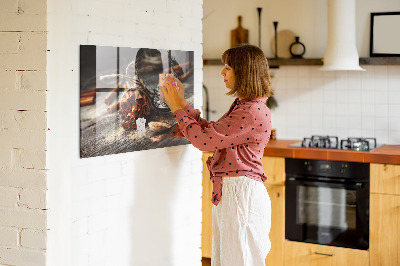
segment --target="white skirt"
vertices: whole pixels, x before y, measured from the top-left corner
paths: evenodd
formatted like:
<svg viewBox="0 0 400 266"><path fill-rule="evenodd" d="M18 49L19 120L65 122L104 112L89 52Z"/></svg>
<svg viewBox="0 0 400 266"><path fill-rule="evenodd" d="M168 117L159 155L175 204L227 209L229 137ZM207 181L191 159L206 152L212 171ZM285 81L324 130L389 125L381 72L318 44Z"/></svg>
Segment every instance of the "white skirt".
<svg viewBox="0 0 400 266"><path fill-rule="evenodd" d="M263 183L243 176L237 177L222 177L222 195L221 200L217 206L213 205L212 216L213 229L212 246L212 266L260 266L265 265L265 259L271 247L269 236L271 221L271 202L267 191Z"/></svg>

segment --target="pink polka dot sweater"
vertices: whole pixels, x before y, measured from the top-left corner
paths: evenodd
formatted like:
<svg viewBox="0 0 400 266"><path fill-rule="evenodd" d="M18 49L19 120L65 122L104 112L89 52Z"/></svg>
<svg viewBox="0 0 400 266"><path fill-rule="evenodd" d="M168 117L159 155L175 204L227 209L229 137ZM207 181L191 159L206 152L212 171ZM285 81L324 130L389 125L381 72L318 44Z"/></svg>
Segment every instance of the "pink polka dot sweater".
<svg viewBox="0 0 400 266"><path fill-rule="evenodd" d="M213 185L213 193L211 201L214 205L218 205L222 197L221 181L224 176L245 176L263 182L267 179L261 161L263 155L264 149L270 139L271 121L270 111L266 105L267 97L263 98L235 100L228 111L217 122L209 122L200 117L200 110L193 109L189 104L184 109L180 109L174 112L178 125L175 127L170 136L175 137L186 137L191 143L194 146L202 151L214 151L214 155L208 158L207 163Z"/></svg>

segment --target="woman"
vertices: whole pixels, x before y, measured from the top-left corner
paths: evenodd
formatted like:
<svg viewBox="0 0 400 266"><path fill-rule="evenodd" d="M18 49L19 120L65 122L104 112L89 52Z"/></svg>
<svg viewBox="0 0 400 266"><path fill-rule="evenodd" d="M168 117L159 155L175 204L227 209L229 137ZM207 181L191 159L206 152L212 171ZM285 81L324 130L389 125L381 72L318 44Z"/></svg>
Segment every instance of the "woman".
<svg viewBox="0 0 400 266"><path fill-rule="evenodd" d="M207 164L213 184L213 190L212 201L214 205L212 217L213 223L213 240L212 265L234 266L238 265L265 265L265 259L270 249L269 235L271 219L271 203L266 189L263 183L266 179L261 162L264 149L269 140L271 127L270 111L266 105L266 100L272 93L268 64L265 56L259 48L251 45L245 45L229 49L222 54L222 61L225 65L221 72L225 85L229 90L227 95L232 95L237 97L227 112L217 122L208 122L200 117L200 111L192 108L184 99L184 88L178 80L171 77L162 90L166 100L178 123L170 136L184 136L197 148L203 151L214 151L214 155L208 159Z"/></svg>

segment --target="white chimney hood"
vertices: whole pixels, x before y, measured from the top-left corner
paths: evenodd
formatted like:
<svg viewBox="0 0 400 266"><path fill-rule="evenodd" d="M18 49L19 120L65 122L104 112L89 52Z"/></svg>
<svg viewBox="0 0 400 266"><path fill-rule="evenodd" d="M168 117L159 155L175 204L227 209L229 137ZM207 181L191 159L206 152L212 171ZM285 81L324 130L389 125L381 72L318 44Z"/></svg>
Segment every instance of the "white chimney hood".
<svg viewBox="0 0 400 266"><path fill-rule="evenodd" d="M323 65L319 70L328 71L353 70L362 71L366 71L359 66L359 58L356 46L356 18L355 20L356 13L355 6L356 8L355 0L328 0L328 42L324 57Z"/></svg>

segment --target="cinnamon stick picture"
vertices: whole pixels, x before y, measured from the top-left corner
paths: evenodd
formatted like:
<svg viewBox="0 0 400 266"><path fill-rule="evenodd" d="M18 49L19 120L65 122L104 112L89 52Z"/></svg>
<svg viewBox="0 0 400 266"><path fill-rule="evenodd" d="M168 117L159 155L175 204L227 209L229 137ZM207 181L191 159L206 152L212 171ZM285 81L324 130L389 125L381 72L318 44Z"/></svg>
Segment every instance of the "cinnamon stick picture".
<svg viewBox="0 0 400 266"><path fill-rule="evenodd" d="M95 100L95 96L84 96L86 97L81 97L80 100L80 106L84 106L94 104Z"/></svg>
<svg viewBox="0 0 400 266"><path fill-rule="evenodd" d="M80 141L80 157L84 158L161 148L189 144L185 138L169 137L176 124L174 116L166 103L162 101L159 86L159 74L171 73L182 82L185 89L185 98L188 104L194 105L194 55L193 51L168 50L160 49L119 47L86 45L80 45L80 52Z"/></svg>

